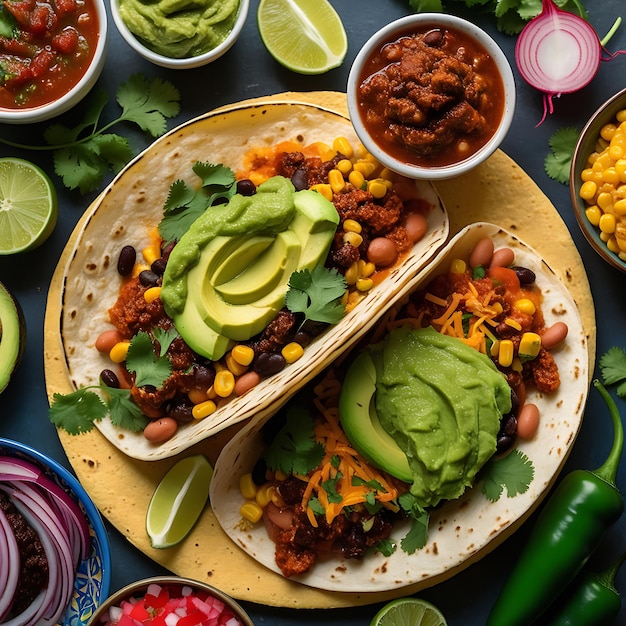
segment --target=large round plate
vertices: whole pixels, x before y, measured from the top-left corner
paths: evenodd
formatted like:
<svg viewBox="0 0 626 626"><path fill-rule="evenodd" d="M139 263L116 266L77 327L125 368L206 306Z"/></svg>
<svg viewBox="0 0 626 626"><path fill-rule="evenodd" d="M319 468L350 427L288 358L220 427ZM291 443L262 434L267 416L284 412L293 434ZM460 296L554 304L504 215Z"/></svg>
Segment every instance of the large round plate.
<svg viewBox="0 0 626 626"><path fill-rule="evenodd" d="M263 604L300 608L331 608L373 603L413 593L453 575L457 570L452 569L441 576L398 590L370 593L325 591L304 586L270 572L247 555L228 539L219 526L211 509L207 509L186 541L171 550L153 550L145 533L145 516L150 499L158 481L179 458L175 457L147 463L129 457L112 444L97 430L75 438L59 431L60 440L79 478L101 511L130 542L155 561L177 574L204 580L239 599ZM566 226L549 200L519 166L502 152L498 151L476 170L457 179L438 182L436 186L449 215L451 232L456 233L470 223L487 221L503 227L537 250L569 290L578 307L586 337L590 365L595 362L596 321L590 287L582 262ZM72 391L66 375L64 357L58 329L60 311L59 294L62 287L62 272L56 272L51 286L45 325L45 354L46 382L49 395ZM345 94L323 92L308 94L280 94L274 99L316 103L346 113ZM203 452L215 463L220 450L238 428L234 426L190 448L185 454ZM539 503L540 496L524 516L514 521L483 550L475 553L462 564L464 568L494 548L519 526ZM555 480L573 442L569 440L561 452L560 463L553 475L545 477L546 489ZM74 242L70 240L61 263L65 263ZM577 431L578 424L573 424L573 432Z"/></svg>

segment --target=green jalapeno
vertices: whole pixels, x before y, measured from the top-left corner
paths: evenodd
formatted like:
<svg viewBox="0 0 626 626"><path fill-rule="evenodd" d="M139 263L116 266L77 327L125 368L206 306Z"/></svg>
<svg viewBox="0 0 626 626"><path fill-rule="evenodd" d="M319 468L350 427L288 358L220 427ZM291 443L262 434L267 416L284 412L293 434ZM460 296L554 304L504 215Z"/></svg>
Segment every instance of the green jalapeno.
<svg viewBox="0 0 626 626"><path fill-rule="evenodd" d="M583 570L566 593L566 598L558 604L555 611L550 614L549 626L607 626L613 623L621 608L621 597L614 584L616 575L626 556L626 552L607 570L597 573Z"/></svg>
<svg viewBox="0 0 626 626"><path fill-rule="evenodd" d="M616 486L615 481L624 441L624 431L620 415L613 398L599 381L594 380L593 384L606 403L613 422L614 440L610 453L603 465L594 471L574 470L565 476L548 500L538 517L527 543L494 605L487 621L487 626L529 626L542 615L580 571L606 532L620 517L624 508L624 501Z"/></svg>

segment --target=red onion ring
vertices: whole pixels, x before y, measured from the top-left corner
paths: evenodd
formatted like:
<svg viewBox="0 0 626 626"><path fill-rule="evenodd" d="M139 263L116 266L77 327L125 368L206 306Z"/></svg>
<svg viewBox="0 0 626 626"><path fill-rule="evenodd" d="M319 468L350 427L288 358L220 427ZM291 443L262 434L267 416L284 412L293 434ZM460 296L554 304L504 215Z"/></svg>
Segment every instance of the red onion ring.
<svg viewBox="0 0 626 626"><path fill-rule="evenodd" d="M12 605L19 579L19 566L15 567L15 563L20 563L20 556L17 542L12 529L4 512L0 508L0 552L3 556L0 560L0 588L2 591L0 594L0 623L8 613Z"/></svg>

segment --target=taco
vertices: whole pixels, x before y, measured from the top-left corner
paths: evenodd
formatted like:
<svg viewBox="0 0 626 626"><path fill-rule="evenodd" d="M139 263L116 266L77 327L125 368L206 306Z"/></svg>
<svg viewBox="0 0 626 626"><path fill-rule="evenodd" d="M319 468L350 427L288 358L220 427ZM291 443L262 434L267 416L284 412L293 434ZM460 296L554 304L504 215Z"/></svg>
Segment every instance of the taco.
<svg viewBox="0 0 626 626"><path fill-rule="evenodd" d="M281 317L291 276L302 273L299 285L310 281L316 267L327 265L350 285L347 268L358 265L353 257L340 258L348 229L333 215L321 220L316 215L333 206L330 199L320 199L326 188L330 162L338 172L349 156L330 148L339 137L351 151L359 145L347 118L316 106L294 103L270 103L206 115L190 122L164 136L126 168L95 202L78 235L65 270L61 322L63 347L70 380L77 391L101 386L102 372L123 388L130 387L134 418L140 430L136 433L107 417L94 423L108 440L130 457L149 460L169 457L226 428L253 416L264 417L356 341L401 287L432 258L448 237L448 218L431 186L397 178L385 187L378 208L391 196L399 215L420 213L426 220L426 233L414 244L404 241L398 261L376 267L363 298L355 288L338 323L322 322L323 332L308 333L303 357L273 374L272 363L262 371L258 384L244 394L213 397L206 390L216 389L219 373L234 346L244 343L258 357L260 344L291 345L302 326L302 310L307 308L307 287L301 287L299 314L292 314L286 331ZM185 219L181 207L194 208L201 193L213 202L193 226L163 230L164 209L170 224ZM172 422L177 430L166 441L146 438L140 429L161 420ZM97 339L107 330L116 330L122 351L113 359L96 348ZM131 359L157 361L145 378L127 366ZM129 245L138 258L120 273L119 265L129 265L120 252ZM345 171L342 184L373 198L374 192L360 190ZM154 379L164 354L174 369ZM318 256L324 246L336 253L334 263ZM311 162L305 182L297 180L303 162ZM214 313L205 313L206 302L221 312L218 327ZM193 256L203 245L214 250L212 256ZM219 288L207 288L208 275L219 277ZM267 268L260 278L246 270L251 266ZM367 178L381 178L373 162ZM153 263L168 263L161 277ZM311 208L312 196L327 206ZM315 242L309 246L300 237L302 231ZM352 197L343 216L352 217ZM254 195L240 185L241 181L253 186ZM364 231L362 238L377 237L374 231ZM208 413L191 412L200 403ZM237 362L242 374L251 365ZM335 188L333 201L343 195ZM195 302L190 312L184 303ZM239 317L240 304L247 312ZM288 339L276 341L281 333ZM336 296L331 305L341 304Z"/></svg>
<svg viewBox="0 0 626 626"><path fill-rule="evenodd" d="M567 289L533 249L497 226L479 222L462 230L421 274L408 283L362 343L334 363L310 389L300 391L275 417L249 422L223 449L215 466L210 495L213 511L226 534L259 563L291 580L321 589L364 592L387 591L452 575L489 549L508 528L526 517L547 490L577 434L589 386L588 345L579 312ZM502 266L472 266L469 260L486 239L492 241L496 250L515 255ZM533 406L540 417L536 431L515 428L524 408ZM502 464L516 476L510 484L502 476ZM512 357L507 359L508 341L513 345ZM420 538L426 525L432 532Z"/></svg>

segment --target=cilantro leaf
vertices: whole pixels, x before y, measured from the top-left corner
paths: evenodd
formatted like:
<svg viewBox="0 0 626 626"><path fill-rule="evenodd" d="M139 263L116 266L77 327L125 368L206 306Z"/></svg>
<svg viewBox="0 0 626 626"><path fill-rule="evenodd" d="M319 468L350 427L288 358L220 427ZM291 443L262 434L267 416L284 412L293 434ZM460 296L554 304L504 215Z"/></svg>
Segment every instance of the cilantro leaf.
<svg viewBox="0 0 626 626"><path fill-rule="evenodd" d="M107 412L107 407L105 403L97 394L85 387L68 394L55 393L49 411L49 418L52 423L72 435L88 432L92 430L95 422L106 416Z"/></svg>
<svg viewBox="0 0 626 626"><path fill-rule="evenodd" d="M599 358L599 364L605 385L611 385L620 383L616 389L618 396L626 400L626 350L617 346L613 346L604 354Z"/></svg>
<svg viewBox="0 0 626 626"><path fill-rule="evenodd" d="M109 396L109 400L107 404L111 421L113 424L134 432L138 432L143 430L149 421L139 408L131 398L129 390L125 389L107 388L106 392Z"/></svg>
<svg viewBox="0 0 626 626"><path fill-rule="evenodd" d="M285 425L281 428L264 454L265 461L270 468L288 474L294 473L304 475L319 465L324 455L323 445L315 440L314 432L315 420L305 407L294 405L287 408Z"/></svg>
<svg viewBox="0 0 626 626"><path fill-rule="evenodd" d="M391 556L395 551L396 546L394 542L387 538L380 541L373 547L384 556Z"/></svg>
<svg viewBox="0 0 626 626"><path fill-rule="evenodd" d="M136 376L135 385L139 387L149 385L159 388L163 383L172 373L172 365L167 357L158 356L155 354L153 342L149 334L144 331L140 331L132 339L129 347L126 359L126 367L130 372L134 372Z"/></svg>
<svg viewBox="0 0 626 626"><path fill-rule="evenodd" d="M335 269L329 269L322 266L316 266L311 272L307 269L294 272L291 276L289 282L289 288L284 302L291 312L304 314L304 321L308 320L332 324L339 322L345 313L345 307L340 301L344 294L347 287L344 277Z"/></svg>
<svg viewBox="0 0 626 626"><path fill-rule="evenodd" d="M398 498L398 502L407 515L412 521L411 528L405 537L401 540L400 545L403 551L409 554L412 554L426 545L428 537L429 514L417 501L415 497L410 492L406 492Z"/></svg>
<svg viewBox="0 0 626 626"><path fill-rule="evenodd" d="M338 472L334 477L322 482L322 487L327 494L328 501L332 503L340 503L343 501L343 497L338 492L336 487L338 482L342 477L342 473Z"/></svg>
<svg viewBox="0 0 626 626"><path fill-rule="evenodd" d="M500 498L505 487L509 498L527 491L534 477L534 467L531 460L521 450L515 449L505 456L498 458L493 458L484 466L481 477L483 481L482 491L489 501L495 502Z"/></svg>
<svg viewBox="0 0 626 626"><path fill-rule="evenodd" d="M573 127L565 127L557 130L549 139L549 144L551 151L546 157L544 162L545 170L549 177L556 180L561 183L566 184L569 182L569 177L572 157L579 135L579 131Z"/></svg>
<svg viewBox="0 0 626 626"><path fill-rule="evenodd" d="M18 30L17 21L4 4L0 4L0 36L9 39L13 39L17 36ZM1 67L0 71L2 71Z"/></svg>
<svg viewBox="0 0 626 626"><path fill-rule="evenodd" d="M153 335L155 339L159 344L159 356L162 357L166 354L169 348L172 343L179 335L175 328L171 328L167 330L158 327L153 330Z"/></svg>

